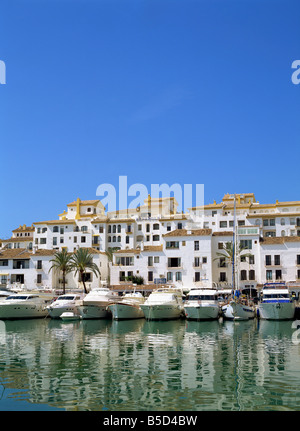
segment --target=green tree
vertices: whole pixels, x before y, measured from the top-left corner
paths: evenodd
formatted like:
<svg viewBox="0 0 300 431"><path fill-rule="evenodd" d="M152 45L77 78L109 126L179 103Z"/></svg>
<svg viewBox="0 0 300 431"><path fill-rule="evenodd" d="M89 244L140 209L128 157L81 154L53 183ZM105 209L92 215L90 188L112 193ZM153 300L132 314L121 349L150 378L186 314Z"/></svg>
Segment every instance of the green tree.
<svg viewBox="0 0 300 431"><path fill-rule="evenodd" d="M101 275L100 271L98 267L93 261L93 254L89 253L88 249L83 248L79 248L72 256L71 260L71 264L72 270L75 270L75 274L76 276L79 272L80 279L83 283L84 291L86 293L88 293L86 288L85 281L85 274L87 269L91 270L97 277Z"/></svg>
<svg viewBox="0 0 300 431"><path fill-rule="evenodd" d="M216 252L216 256L218 256L213 260L219 260L217 259L224 258L228 263L233 264L234 252L233 242L225 242L227 243L223 244L222 252ZM236 259L237 258L241 256L245 257L249 257L253 254L245 252L249 249L242 247L240 243L237 249L236 255Z"/></svg>
<svg viewBox="0 0 300 431"><path fill-rule="evenodd" d="M71 254L69 253L64 249L61 251L57 251L54 256L54 258L50 260L52 264L49 270L49 272L52 270L63 273L62 274L63 292L64 295L65 293L66 279L66 275L72 271L71 258Z"/></svg>

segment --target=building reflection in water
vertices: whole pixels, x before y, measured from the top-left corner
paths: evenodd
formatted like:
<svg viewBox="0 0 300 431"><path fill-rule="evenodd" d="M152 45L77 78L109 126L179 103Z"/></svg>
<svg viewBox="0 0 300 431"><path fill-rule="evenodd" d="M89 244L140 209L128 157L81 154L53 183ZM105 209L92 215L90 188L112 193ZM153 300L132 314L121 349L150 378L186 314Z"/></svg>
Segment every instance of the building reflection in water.
<svg viewBox="0 0 300 431"><path fill-rule="evenodd" d="M292 322L228 322L224 321L196 322L182 320L161 322L139 320L125 321L91 320L68 322L47 319L1 322L0 333L0 378L4 389L3 400L7 388L14 409L18 411L18 401L22 400L37 405L41 404L68 410L212 410L255 410L294 409L298 407L300 375L299 346L292 342Z"/></svg>

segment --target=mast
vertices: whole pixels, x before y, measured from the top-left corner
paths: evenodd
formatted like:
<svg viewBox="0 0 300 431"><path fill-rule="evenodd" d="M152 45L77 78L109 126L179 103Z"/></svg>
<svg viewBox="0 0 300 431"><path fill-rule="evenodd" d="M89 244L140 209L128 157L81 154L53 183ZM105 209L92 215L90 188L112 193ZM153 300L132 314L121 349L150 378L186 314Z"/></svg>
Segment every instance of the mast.
<svg viewBox="0 0 300 431"><path fill-rule="evenodd" d="M234 213L233 232L233 241L232 260L232 280L233 290L236 291L236 247L236 194L234 194Z"/></svg>

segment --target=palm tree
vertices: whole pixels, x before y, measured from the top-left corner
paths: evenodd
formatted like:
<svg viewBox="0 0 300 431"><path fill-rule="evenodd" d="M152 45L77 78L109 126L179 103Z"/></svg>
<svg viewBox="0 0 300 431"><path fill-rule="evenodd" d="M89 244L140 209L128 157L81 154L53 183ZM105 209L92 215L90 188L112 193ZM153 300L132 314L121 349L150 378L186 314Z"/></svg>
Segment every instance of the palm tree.
<svg viewBox="0 0 300 431"><path fill-rule="evenodd" d="M49 261L52 262L51 268L50 266L49 273L52 269L53 270L57 272L62 272L63 294L65 294L66 277L66 273L67 274L72 271L71 260L71 254L68 253L67 250L63 249L62 251L57 251L54 256L55 257Z"/></svg>
<svg viewBox="0 0 300 431"><path fill-rule="evenodd" d="M246 252L247 248L240 245L239 243L236 253L233 244L233 242L226 242L225 245L223 244L222 250L225 250L222 252L216 252L217 257L213 260L223 259L229 263L229 264L233 265L234 259L239 257L248 257L252 256L252 254ZM235 276L234 272L235 272L233 267L232 272L233 288L235 288L236 284Z"/></svg>
<svg viewBox="0 0 300 431"><path fill-rule="evenodd" d="M73 255L71 259L71 266L74 271L75 269L75 276L78 272L80 276L80 281L82 281L83 282L84 292L88 293L86 288L85 281L85 274L87 269L91 270L96 276L102 276L98 267L93 261L93 255L85 248L79 248Z"/></svg>
<svg viewBox="0 0 300 431"><path fill-rule="evenodd" d="M228 261L228 263L232 264L235 256L234 255L234 250L233 243L231 242L226 242L222 249L225 252L216 252L217 257L213 260L219 260L217 259L223 258ZM239 245L236 253L236 257L237 256L249 257L253 255L250 253L243 253L248 249L244 247L242 247L240 243Z"/></svg>

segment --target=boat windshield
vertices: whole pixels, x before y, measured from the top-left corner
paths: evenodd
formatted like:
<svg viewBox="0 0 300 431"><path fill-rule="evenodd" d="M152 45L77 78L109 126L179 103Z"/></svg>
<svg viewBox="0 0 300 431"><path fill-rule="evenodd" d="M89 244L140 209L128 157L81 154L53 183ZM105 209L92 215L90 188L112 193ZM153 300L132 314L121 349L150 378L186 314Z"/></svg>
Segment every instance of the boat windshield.
<svg viewBox="0 0 300 431"><path fill-rule="evenodd" d="M264 299L276 299L285 298L289 298L289 294L282 294L279 293L275 294L264 294Z"/></svg>
<svg viewBox="0 0 300 431"><path fill-rule="evenodd" d="M206 300L216 300L217 298L216 296L212 295L189 295L187 298L187 300L191 301Z"/></svg>
<svg viewBox="0 0 300 431"><path fill-rule="evenodd" d="M16 299L19 300L25 300L31 298L35 298L34 296L22 295L12 295L14 296L9 296L5 299L8 300Z"/></svg>
<svg viewBox="0 0 300 431"><path fill-rule="evenodd" d="M58 300L71 300L75 299L75 296L61 296L56 299Z"/></svg>

